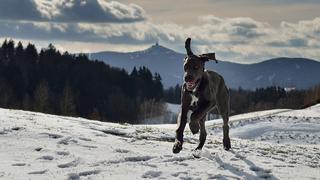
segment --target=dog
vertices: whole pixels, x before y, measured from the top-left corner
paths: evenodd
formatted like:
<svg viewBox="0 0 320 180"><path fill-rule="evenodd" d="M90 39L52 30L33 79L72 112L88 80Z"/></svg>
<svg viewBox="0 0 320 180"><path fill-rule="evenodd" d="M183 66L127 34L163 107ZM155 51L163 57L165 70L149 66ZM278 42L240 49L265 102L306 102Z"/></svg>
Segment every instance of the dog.
<svg viewBox="0 0 320 180"><path fill-rule="evenodd" d="M175 142L173 148L173 153L178 153L182 150L183 140L183 134L187 121L187 115L189 111L192 111L190 118L189 127L192 133L195 134L200 131L199 142L195 150L201 150L203 147L206 140L205 118L207 113L216 107L223 119L223 145L225 150L229 150L231 146L229 135L229 127L228 123L229 119L229 91L225 84L223 77L214 71L205 70L205 63L211 60L217 61L214 53L203 54L198 56L193 54L190 46L191 38L188 38L185 42L185 47L187 52L187 56L184 60L184 82L181 91L181 107L177 122L178 126L176 130Z"/></svg>

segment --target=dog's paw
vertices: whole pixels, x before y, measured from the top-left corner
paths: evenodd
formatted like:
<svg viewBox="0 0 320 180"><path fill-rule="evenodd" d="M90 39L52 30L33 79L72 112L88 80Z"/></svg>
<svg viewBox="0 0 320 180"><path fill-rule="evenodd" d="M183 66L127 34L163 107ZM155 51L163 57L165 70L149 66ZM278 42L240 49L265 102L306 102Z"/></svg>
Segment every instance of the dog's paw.
<svg viewBox="0 0 320 180"><path fill-rule="evenodd" d="M197 134L199 131L199 127L200 129L199 124L199 122L197 121L190 121L189 125L190 131L191 129L192 134Z"/></svg>
<svg viewBox="0 0 320 180"><path fill-rule="evenodd" d="M224 149L228 151L231 147L231 145L230 138L225 138L224 137L223 142Z"/></svg>
<svg viewBox="0 0 320 180"><path fill-rule="evenodd" d="M197 148L193 150L192 153L193 157L196 158L200 158L202 155L202 150L201 149L197 149Z"/></svg>
<svg viewBox="0 0 320 180"><path fill-rule="evenodd" d="M173 153L175 154L179 153L182 149L182 143L181 142L176 140L176 141L173 147Z"/></svg>

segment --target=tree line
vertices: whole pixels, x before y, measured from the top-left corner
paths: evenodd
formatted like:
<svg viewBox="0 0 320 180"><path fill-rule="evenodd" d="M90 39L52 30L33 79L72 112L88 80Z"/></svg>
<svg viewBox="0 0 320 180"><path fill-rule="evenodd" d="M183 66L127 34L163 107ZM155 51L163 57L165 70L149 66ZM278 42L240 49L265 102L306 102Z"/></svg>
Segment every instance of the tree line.
<svg viewBox="0 0 320 180"><path fill-rule="evenodd" d="M273 109L280 108L298 109L307 107L315 104L320 103L320 84L307 90L295 90L287 91L283 88L274 86L270 87L262 88L258 88L254 90L245 90L241 88L235 89L230 89L230 103L231 115L239 114L256 111ZM171 103L180 104L180 100L181 86L177 85L166 90L165 89L164 96L166 101Z"/></svg>
<svg viewBox="0 0 320 180"><path fill-rule="evenodd" d="M157 106L163 107L162 101L164 93L163 86L161 82L161 77L158 73L153 74L146 67L134 68L131 74L122 69L112 67L100 61L92 61L84 54L77 55L59 51L51 44L46 48L42 49L38 52L35 46L29 43L25 48L21 42L16 43L12 40L5 40L0 48L0 107L35 111L54 114L72 116L78 116L95 119L103 121L137 123L141 120L140 114L144 114L145 118L160 115L164 108L157 108ZM148 104L153 105L152 108L146 108Z"/></svg>

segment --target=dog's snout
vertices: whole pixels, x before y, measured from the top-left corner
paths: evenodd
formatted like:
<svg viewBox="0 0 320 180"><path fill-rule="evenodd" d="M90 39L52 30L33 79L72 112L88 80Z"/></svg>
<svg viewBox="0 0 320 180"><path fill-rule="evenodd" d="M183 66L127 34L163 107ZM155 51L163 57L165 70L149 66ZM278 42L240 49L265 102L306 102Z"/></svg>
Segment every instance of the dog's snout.
<svg viewBox="0 0 320 180"><path fill-rule="evenodd" d="M193 80L193 79L192 75L186 75L184 79L186 81L184 82L189 82Z"/></svg>

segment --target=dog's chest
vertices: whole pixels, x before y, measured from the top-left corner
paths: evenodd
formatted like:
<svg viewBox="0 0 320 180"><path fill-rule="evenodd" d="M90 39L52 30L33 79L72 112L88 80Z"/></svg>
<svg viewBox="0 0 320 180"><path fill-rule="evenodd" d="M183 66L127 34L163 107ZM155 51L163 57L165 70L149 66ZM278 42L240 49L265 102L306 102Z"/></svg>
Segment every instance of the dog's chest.
<svg viewBox="0 0 320 180"><path fill-rule="evenodd" d="M191 94L191 99L192 97L190 105L192 107L196 107L198 105L198 101L199 99L195 94Z"/></svg>

